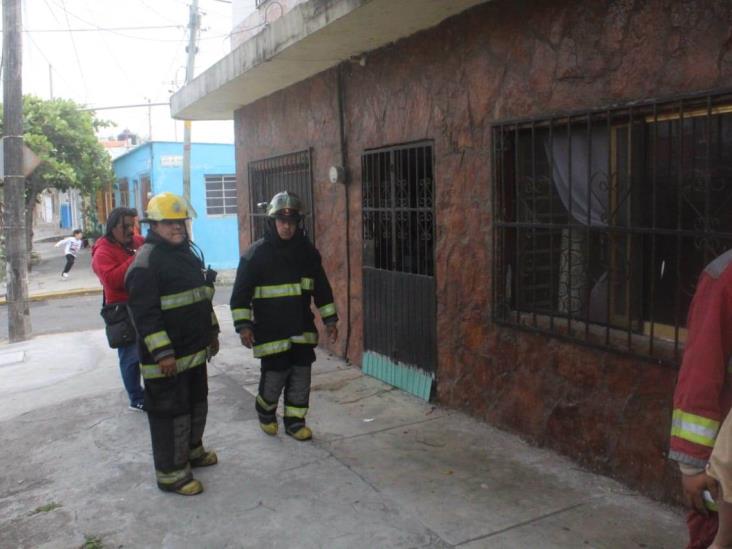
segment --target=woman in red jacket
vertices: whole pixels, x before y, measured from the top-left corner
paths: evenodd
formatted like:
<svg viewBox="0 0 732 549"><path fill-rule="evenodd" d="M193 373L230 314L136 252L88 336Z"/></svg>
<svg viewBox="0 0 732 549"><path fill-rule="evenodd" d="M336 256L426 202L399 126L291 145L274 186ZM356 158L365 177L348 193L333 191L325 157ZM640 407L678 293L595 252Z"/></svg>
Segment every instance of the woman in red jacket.
<svg viewBox="0 0 732 549"><path fill-rule="evenodd" d="M124 279L127 269L134 259L136 250L144 244L144 239L135 233L137 212L134 208L119 207L112 210L108 216L105 235L96 242L92 250L92 268L102 284L106 303L127 303L128 297L124 283ZM138 353L136 343L117 348L122 379L129 398L129 409L144 412L144 393L141 385Z"/></svg>

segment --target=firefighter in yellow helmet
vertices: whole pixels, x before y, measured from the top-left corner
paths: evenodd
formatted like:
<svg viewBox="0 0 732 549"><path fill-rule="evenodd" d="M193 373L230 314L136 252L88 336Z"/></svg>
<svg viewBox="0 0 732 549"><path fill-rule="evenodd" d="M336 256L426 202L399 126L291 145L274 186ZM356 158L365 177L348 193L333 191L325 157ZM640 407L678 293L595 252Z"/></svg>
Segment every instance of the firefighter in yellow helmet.
<svg viewBox="0 0 732 549"><path fill-rule="evenodd" d="M203 491L203 485L192 477L192 468L214 465L218 460L214 451L204 449L202 440L207 416L207 360L218 352L218 324L211 302L214 292L215 272L205 269L203 255L189 239L186 223L189 219L189 208L184 199L174 194L166 192L154 196L149 202L143 222L150 226L144 245L138 250L135 259L126 274L125 283L129 296L128 304L137 330L140 367L145 383L145 408L148 414L157 484L160 489L184 495L194 495Z"/></svg>
<svg viewBox="0 0 732 549"><path fill-rule="evenodd" d="M279 398L284 388L284 432L297 440L304 441L312 438L312 431L306 426L311 380L311 366L315 359L314 348L318 342L318 335L311 310L311 302L315 302L329 338L334 342L337 338L337 316L331 287L322 266L320 254L304 233L301 224L304 212L300 198L294 193L283 191L275 195L269 204L267 226L265 236L253 244L241 258L230 303L235 327L244 346L253 349L254 356L261 359L261 375L256 403L261 429L268 435L276 435L278 431L276 412Z"/></svg>

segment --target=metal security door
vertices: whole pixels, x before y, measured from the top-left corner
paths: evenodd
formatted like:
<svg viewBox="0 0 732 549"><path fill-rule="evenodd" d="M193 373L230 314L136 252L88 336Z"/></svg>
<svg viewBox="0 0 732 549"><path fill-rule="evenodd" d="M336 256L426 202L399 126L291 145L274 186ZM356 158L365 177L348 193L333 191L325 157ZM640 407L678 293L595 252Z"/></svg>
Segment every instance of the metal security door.
<svg viewBox="0 0 732 549"><path fill-rule="evenodd" d="M428 400L430 396L436 368L436 306L434 268L434 194L432 144L421 143L367 152L362 156L364 347L363 372Z"/></svg>

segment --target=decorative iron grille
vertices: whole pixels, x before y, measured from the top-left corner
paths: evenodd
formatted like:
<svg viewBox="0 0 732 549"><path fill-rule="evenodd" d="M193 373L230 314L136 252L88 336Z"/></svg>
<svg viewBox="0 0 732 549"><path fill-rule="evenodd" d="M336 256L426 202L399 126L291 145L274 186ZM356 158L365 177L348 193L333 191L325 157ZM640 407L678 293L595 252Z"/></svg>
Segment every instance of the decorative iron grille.
<svg viewBox="0 0 732 549"><path fill-rule="evenodd" d="M534 120L501 123L493 127L494 183L494 225L493 318L498 322L568 338L575 341L678 365L686 336L686 318L698 277L707 263L732 245L732 92L725 91Z"/></svg>
<svg viewBox="0 0 732 549"><path fill-rule="evenodd" d="M302 151L250 162L248 166L250 199L251 234L254 242L264 236L266 225L266 212L264 206L258 206L267 204L276 193L286 190L298 194L303 202L305 210L304 230L314 242L314 210L312 196L311 153L309 149Z"/></svg>
<svg viewBox="0 0 732 549"><path fill-rule="evenodd" d="M364 266L383 270L430 276L434 276L434 239L432 149L431 145L418 144L370 152L362 157L363 186L363 224Z"/></svg>
<svg viewBox="0 0 732 549"><path fill-rule="evenodd" d="M364 348L366 352L374 352L392 364L404 364L434 374L437 362L436 343L436 297L434 271L434 188L432 146L426 142L366 152L362 158L363 244L363 306Z"/></svg>

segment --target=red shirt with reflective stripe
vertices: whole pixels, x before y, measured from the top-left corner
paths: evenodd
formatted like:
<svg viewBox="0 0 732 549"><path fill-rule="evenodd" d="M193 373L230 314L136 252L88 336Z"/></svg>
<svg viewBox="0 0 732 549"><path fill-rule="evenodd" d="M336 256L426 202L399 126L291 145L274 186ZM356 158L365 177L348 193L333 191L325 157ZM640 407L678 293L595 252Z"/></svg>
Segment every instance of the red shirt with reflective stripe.
<svg viewBox="0 0 732 549"><path fill-rule="evenodd" d="M671 444L671 457L680 462L701 467L709 459L719 426L729 412L732 401L732 388L728 380L728 365L732 356L732 263L732 249L716 259L706 267L700 278L690 307L687 324L688 336L673 401L677 424L677 429L672 429Z"/></svg>

